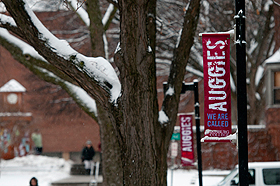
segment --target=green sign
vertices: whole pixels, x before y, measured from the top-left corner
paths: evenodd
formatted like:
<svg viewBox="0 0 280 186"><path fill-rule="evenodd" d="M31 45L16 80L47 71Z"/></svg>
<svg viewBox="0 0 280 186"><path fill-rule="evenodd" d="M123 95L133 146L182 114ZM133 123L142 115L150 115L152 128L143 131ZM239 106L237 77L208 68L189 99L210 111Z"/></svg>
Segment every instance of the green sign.
<svg viewBox="0 0 280 186"><path fill-rule="evenodd" d="M172 140L180 140L180 133L173 133L171 139Z"/></svg>

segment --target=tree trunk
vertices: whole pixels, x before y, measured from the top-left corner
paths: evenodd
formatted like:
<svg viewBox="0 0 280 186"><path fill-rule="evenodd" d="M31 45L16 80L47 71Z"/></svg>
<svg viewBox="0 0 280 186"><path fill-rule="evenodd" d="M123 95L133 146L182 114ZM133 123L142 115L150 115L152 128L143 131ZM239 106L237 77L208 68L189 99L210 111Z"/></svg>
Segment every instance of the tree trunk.
<svg viewBox="0 0 280 186"><path fill-rule="evenodd" d="M166 137L162 135L162 129L158 121L158 108L156 82L156 74L155 59L153 53L154 51L149 50L150 45L147 33L148 5L148 1L119 1L120 6L121 48L121 52L115 55L115 61L120 71L120 78L122 85L122 95L119 107L122 111L123 122L119 126L119 132L121 135L121 158L123 170L123 185L145 185L162 186L166 185L166 178L167 164L166 159L168 146L163 139Z"/></svg>
<svg viewBox="0 0 280 186"><path fill-rule="evenodd" d="M99 0L88 0L87 2L86 0L87 10L90 20L90 27L89 25L91 42L93 57L105 56L104 45L103 36L104 32L104 28L102 22L102 15L100 9Z"/></svg>
<svg viewBox="0 0 280 186"><path fill-rule="evenodd" d="M166 95L162 109L166 114L168 118L165 122L159 122L159 110L157 94L157 89L155 57L155 37L156 0L119 0L118 3L120 10L120 45L121 49L115 55L115 63L120 73L120 79L122 87L122 94L115 104L109 101L109 92L110 86L106 84L101 84L88 76L72 65L71 60L63 59L46 45L46 41L42 41L38 35L38 30L24 9L22 0L14 1L3 0L7 8L16 21L25 39L43 56L58 69L68 75L74 80L92 96L97 101L98 109L102 147L102 160L104 180L103 185L138 185L167 186L167 155L169 143L176 120L182 83L189 54L197 24L199 10L200 0L196 0L190 1L189 9L186 14L184 21L184 27L179 47L176 51L170 74L169 82L175 91L174 95ZM94 48L94 51L102 50L102 48Z"/></svg>
<svg viewBox="0 0 280 186"><path fill-rule="evenodd" d="M155 185L162 186L166 185L166 178L167 164L166 159L168 146L163 139L166 137L161 135L162 128L160 126L158 120L158 110L156 90L156 82L154 73L155 67L149 66L145 67L149 68L151 73L146 74L142 74L138 70L138 74L122 74L124 82L123 95L121 99L121 105L123 116L123 123L120 123L118 132L121 134L121 157L123 172L123 185ZM151 57L148 57L145 62L155 60Z"/></svg>
<svg viewBox="0 0 280 186"><path fill-rule="evenodd" d="M98 122L100 127L100 131L101 145L102 155L101 159L103 179L103 186L114 186L122 185L123 179L123 170L121 164L121 150L119 140L118 142L116 131L114 127L117 125L113 125L107 112L99 105L98 106L98 114L99 118Z"/></svg>

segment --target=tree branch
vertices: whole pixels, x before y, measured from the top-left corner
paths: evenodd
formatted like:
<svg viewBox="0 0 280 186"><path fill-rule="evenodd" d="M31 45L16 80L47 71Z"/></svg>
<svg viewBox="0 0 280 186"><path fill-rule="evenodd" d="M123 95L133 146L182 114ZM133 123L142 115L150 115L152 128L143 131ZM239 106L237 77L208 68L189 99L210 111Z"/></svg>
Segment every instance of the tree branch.
<svg viewBox="0 0 280 186"><path fill-rule="evenodd" d="M115 0L108 0L106 1L112 4L119 9L119 5L117 1Z"/></svg>
<svg viewBox="0 0 280 186"><path fill-rule="evenodd" d="M0 44L10 52L14 59L22 64L36 75L45 81L49 82L53 84L58 85L64 89L76 102L89 116L96 120L96 108L91 107L95 105L94 100L87 95L86 96L86 92L76 85L72 84L74 83L78 84L56 68L52 65L44 60L41 59L29 53L25 53L16 43L19 43L19 41L15 42L10 42L12 39L8 40L0 34ZM77 96L77 92L85 96L79 97ZM26 43L25 48L29 46ZM94 103L92 106L88 103ZM1 30L2 34L4 30ZM10 37L15 37L11 35ZM14 40L18 38L13 38ZM28 47L33 48L31 46L30 46Z"/></svg>
<svg viewBox="0 0 280 186"><path fill-rule="evenodd" d="M0 38L0 44L6 48L13 56L17 60L28 68L32 68L32 65L43 68L53 73L57 76L63 79L72 83L74 83L74 81L56 68L45 60L42 56L40 56L34 48L28 44L12 35L6 30L2 28L1 27Z"/></svg>
<svg viewBox="0 0 280 186"><path fill-rule="evenodd" d="M103 17L102 23L103 21L104 31L108 30L109 27L117 11L117 8L114 4L113 10L107 13L111 14L109 15L107 20L105 22ZM109 5L108 10L110 6L111 5Z"/></svg>
<svg viewBox="0 0 280 186"><path fill-rule="evenodd" d="M271 18L273 15L273 5L270 5L269 8L268 14L266 16L265 24L261 33L260 31L259 34L258 40L259 46L256 48L258 48L257 59L255 65L256 67L260 65L263 61L263 52L267 46L267 42L269 35L269 33L273 30L270 28L271 22Z"/></svg>
<svg viewBox="0 0 280 186"><path fill-rule="evenodd" d="M23 36L21 31L20 30L17 26L15 22L12 17L2 14L0 14L0 27L5 28L10 31L21 37Z"/></svg>
<svg viewBox="0 0 280 186"><path fill-rule="evenodd" d="M90 24L90 20L86 12L87 11L82 8L82 4L86 3L85 2L84 0L83 3L79 6L78 7L78 2L75 0L70 0L66 2L71 8L80 18L86 25L87 26L91 25Z"/></svg>
<svg viewBox="0 0 280 186"><path fill-rule="evenodd" d="M97 101L107 108L109 101L114 101L118 98L120 90L120 83L114 70L109 62L102 58L89 58L82 55L70 47L69 44L64 41L59 40L48 31L37 18L30 8L21 0L16 1L2 0L7 9L14 19L19 28L21 28L24 37L38 52L41 55L54 66L74 80Z"/></svg>
<svg viewBox="0 0 280 186"><path fill-rule="evenodd" d="M174 57L171 65L169 78L168 81L168 87L173 88L175 93L171 95L165 95L164 99L163 104L162 110L165 111L171 120L173 125L170 125L170 131L176 121L177 115L177 110L182 86L182 82L184 77L186 65L189 58L190 50L192 46L194 41L194 37L197 26L199 16L200 4L200 0L191 0L189 6L186 12L184 19L183 27L180 39L176 49L175 50Z"/></svg>
<svg viewBox="0 0 280 186"><path fill-rule="evenodd" d="M86 2L87 10L88 15L90 19L90 24L89 26L91 39L91 43L93 52L93 56L105 56L104 43L103 39L104 29L102 22L102 15L100 9L99 0L90 0Z"/></svg>

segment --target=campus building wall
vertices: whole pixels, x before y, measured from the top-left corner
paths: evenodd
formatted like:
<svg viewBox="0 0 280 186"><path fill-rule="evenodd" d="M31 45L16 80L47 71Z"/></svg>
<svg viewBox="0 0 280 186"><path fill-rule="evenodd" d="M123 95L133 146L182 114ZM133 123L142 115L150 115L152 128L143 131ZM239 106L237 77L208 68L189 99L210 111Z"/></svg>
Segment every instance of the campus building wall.
<svg viewBox="0 0 280 186"><path fill-rule="evenodd" d="M32 150L32 143L29 137L36 127L39 129L43 138L43 154L57 154L69 159L74 152L79 153L87 140L91 140L96 151L100 142L99 131L99 125L81 109L76 104L68 95L67 93L58 86L47 83L34 75L26 68L13 59L9 52L0 46L0 87L13 78L26 88L26 91L23 95L23 104L25 112L31 113L32 116L25 122L26 119L22 117L11 116L5 118L1 117L0 126L0 136L3 136L4 129L8 130L9 137L8 143L13 144L15 140L14 136L28 134L30 143L30 150ZM11 152L7 158L12 158L15 153ZM1 113L6 112L5 108L1 107ZM17 124L19 130L14 130ZM13 152L14 147L8 148ZM1 144L5 142L2 139ZM6 107L9 111L8 106Z"/></svg>
<svg viewBox="0 0 280 186"><path fill-rule="evenodd" d="M91 139L94 147L97 151L99 142L99 128L97 123L90 117L83 112L60 87L44 82L19 63L14 60L8 51L0 46L0 87L11 79L15 79L24 86L28 90L24 93L23 102L25 111L32 113L32 119L28 124L26 129L30 135L34 128L39 128L43 137L43 150L45 154L75 159L77 158L86 140ZM249 157L249 161L266 161L279 160L277 153L280 145L278 124L280 120L279 110L267 110L268 119L267 123L267 127L250 129L248 131ZM227 143L202 143L202 153L203 169L231 169L234 165L238 163L238 152L235 144ZM78 38L84 34L83 30L84 24L82 24L78 17L73 17L71 12L62 12L41 12L37 14L49 29L53 31L58 38ZM181 96L181 101L179 108L179 113L193 112L194 108L194 100L192 92L188 92ZM88 37L80 46L79 43L72 43L75 49L88 56L91 56L90 47L90 41ZM199 77L199 99L201 102L200 108L201 124L203 123L203 82ZM162 104L163 94L162 82L167 81L167 77L158 77L158 94L159 104ZM66 34L73 29L80 30L77 34ZM187 76L185 82L193 82L193 76ZM175 161L179 166L180 158L180 152ZM172 163L169 158L169 165ZM108 46L114 48L116 46ZM272 121L276 123L272 125ZM202 131L201 136L204 136Z"/></svg>
<svg viewBox="0 0 280 186"><path fill-rule="evenodd" d="M236 144L232 143L227 143L222 142L220 143L201 143L202 159L202 164L203 170L214 169L231 170L238 162L238 150ZM275 161L279 161L278 153L278 149L272 144L271 140L272 138L268 131L264 125L252 125L248 127L248 162ZM181 157L180 152L180 141L177 141L179 149L178 155L175 159L176 167L182 168L180 158ZM195 161L197 161L196 138L196 134L194 129L194 145ZM168 165L171 166L173 165L170 155L170 150L169 152ZM182 167L187 169L196 168L195 167ZM203 137L203 132L200 133L201 137Z"/></svg>

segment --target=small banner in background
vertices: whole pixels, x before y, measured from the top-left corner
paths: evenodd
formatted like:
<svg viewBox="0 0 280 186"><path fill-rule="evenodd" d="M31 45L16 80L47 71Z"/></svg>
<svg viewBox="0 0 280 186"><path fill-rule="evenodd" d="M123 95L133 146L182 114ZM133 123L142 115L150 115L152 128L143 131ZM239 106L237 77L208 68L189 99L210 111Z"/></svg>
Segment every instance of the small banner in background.
<svg viewBox="0 0 280 186"><path fill-rule="evenodd" d="M231 99L230 76L230 34L202 34L203 56L204 82L204 127L205 125L204 136L205 134L204 141L207 142L231 142L225 138L231 134Z"/></svg>
<svg viewBox="0 0 280 186"><path fill-rule="evenodd" d="M180 126L181 144L181 162L182 166L193 166L194 160L194 156L193 139L192 120L193 115L191 114L179 114Z"/></svg>

